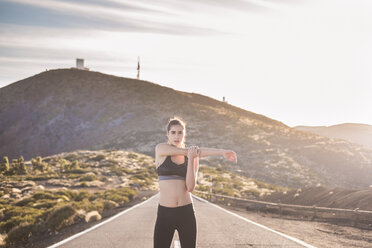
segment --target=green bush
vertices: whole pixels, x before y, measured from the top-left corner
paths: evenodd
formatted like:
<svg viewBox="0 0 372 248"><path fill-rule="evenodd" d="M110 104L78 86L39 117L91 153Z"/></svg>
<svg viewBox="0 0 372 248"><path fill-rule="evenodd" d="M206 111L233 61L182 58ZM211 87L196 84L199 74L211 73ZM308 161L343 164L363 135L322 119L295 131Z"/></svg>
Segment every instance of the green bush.
<svg viewBox="0 0 372 248"><path fill-rule="evenodd" d="M0 232L7 232L12 228L22 223L28 221L26 222L32 223L34 222L42 216L43 211L29 207L23 207L7 205L3 204L2 207L3 210L0 219Z"/></svg>
<svg viewBox="0 0 372 248"><path fill-rule="evenodd" d="M104 176L102 176L98 179L103 182L108 182L109 181L108 177Z"/></svg>
<svg viewBox="0 0 372 248"><path fill-rule="evenodd" d="M97 199L93 201L89 201L89 199L87 198L85 198L81 201L72 203L72 205L74 208L75 209L82 209L88 212L96 210L100 212L102 212L104 208L104 204L102 199Z"/></svg>
<svg viewBox="0 0 372 248"><path fill-rule="evenodd" d="M123 205L133 199L137 192L129 188L125 187L122 188L106 190L103 194L103 198L107 200L111 200L121 205Z"/></svg>
<svg viewBox="0 0 372 248"><path fill-rule="evenodd" d="M117 160L113 159L109 159L105 162L111 165L119 165L119 162Z"/></svg>
<svg viewBox="0 0 372 248"><path fill-rule="evenodd" d="M105 195L105 199L107 200L111 200L119 204L119 205L123 205L129 202L129 201L128 197L119 195L119 194L112 193L110 194Z"/></svg>
<svg viewBox="0 0 372 248"><path fill-rule="evenodd" d="M42 200L37 202L33 204L32 205L33 208L40 209L47 208L51 208L58 204L59 203L55 200L50 200L44 199Z"/></svg>
<svg viewBox="0 0 372 248"><path fill-rule="evenodd" d="M86 198L87 198L91 195L88 191L84 190L79 192L78 193L74 198L75 201L81 201Z"/></svg>
<svg viewBox="0 0 372 248"><path fill-rule="evenodd" d="M72 205L64 205L53 210L49 215L46 221L47 224L51 229L56 231L61 229L63 227L68 225L72 223L73 216L74 216L76 212Z"/></svg>
<svg viewBox="0 0 372 248"><path fill-rule="evenodd" d="M257 197L260 195L260 191L256 189L250 189L248 190L244 190L246 191L242 192L245 196L250 197L248 196L252 196L256 198Z"/></svg>
<svg viewBox="0 0 372 248"><path fill-rule="evenodd" d="M240 191L244 186L244 185L241 181L235 180L231 181L233 182L232 187Z"/></svg>
<svg viewBox="0 0 372 248"><path fill-rule="evenodd" d="M81 158L79 155L75 154L71 154L67 155L64 159L70 161L70 162L75 161Z"/></svg>
<svg viewBox="0 0 372 248"><path fill-rule="evenodd" d="M0 165L0 174L5 174L9 173L10 169L9 160L7 156L4 156L3 159L2 163Z"/></svg>
<svg viewBox="0 0 372 248"><path fill-rule="evenodd" d="M215 182L219 182L217 183L221 182L224 182L226 179L224 177L220 176L216 177L213 177L212 181Z"/></svg>
<svg viewBox="0 0 372 248"><path fill-rule="evenodd" d="M132 181L131 182L129 185L132 187L138 187L136 188L140 187L139 188L149 185L151 183L148 181L140 180L136 178L131 178Z"/></svg>
<svg viewBox="0 0 372 248"><path fill-rule="evenodd" d="M137 159L138 157L138 155L134 153L130 152L132 153L130 153L126 156L131 159Z"/></svg>
<svg viewBox="0 0 372 248"><path fill-rule="evenodd" d="M209 192L210 191L210 187L202 185L197 185L196 188L196 190Z"/></svg>
<svg viewBox="0 0 372 248"><path fill-rule="evenodd" d="M28 239L32 236L33 232L34 234L37 230L37 225L30 223L25 222L13 228L9 231L5 240L5 241L7 245L21 245L27 243Z"/></svg>
<svg viewBox="0 0 372 248"><path fill-rule="evenodd" d="M90 174L80 177L80 181L92 181L97 180L97 176L94 174Z"/></svg>
<svg viewBox="0 0 372 248"><path fill-rule="evenodd" d="M105 200L103 201L104 207L105 210L109 210L114 209L119 206L119 204L113 201L109 200Z"/></svg>
<svg viewBox="0 0 372 248"><path fill-rule="evenodd" d="M79 168L76 169L71 169L66 172L70 173L79 174L84 174L90 171L85 169Z"/></svg>
<svg viewBox="0 0 372 248"><path fill-rule="evenodd" d="M47 163L43 161L42 157L38 156L34 159L33 157L31 160L32 166L34 171L37 172L42 172L46 171L50 169L50 167Z"/></svg>
<svg viewBox="0 0 372 248"><path fill-rule="evenodd" d="M72 162L65 159L60 159L59 161L60 167L60 171L62 172L66 172L82 174L87 172L87 171L81 168L78 160L75 160Z"/></svg>
<svg viewBox="0 0 372 248"><path fill-rule="evenodd" d="M267 183L265 183L255 179L254 181L253 179L254 183L259 187L257 188L264 188L277 191L284 191L284 188L283 188L279 186Z"/></svg>
<svg viewBox="0 0 372 248"><path fill-rule="evenodd" d="M4 207L1 217L0 221L5 221L13 217L14 216L20 216L33 215L33 216L41 214L41 211L33 208L27 207L11 206L10 204L5 206Z"/></svg>
<svg viewBox="0 0 372 248"><path fill-rule="evenodd" d="M37 192L31 197L36 200L47 199L58 199L58 196L57 196L53 193L47 191L43 191L41 192Z"/></svg>
<svg viewBox="0 0 372 248"><path fill-rule="evenodd" d="M81 187L89 187L89 184L85 181L81 183L80 186Z"/></svg>
<svg viewBox="0 0 372 248"><path fill-rule="evenodd" d="M80 165L78 160L74 160L71 165L71 166L70 170L75 170L80 169Z"/></svg>
<svg viewBox="0 0 372 248"><path fill-rule="evenodd" d="M0 231L3 232L8 232L13 228L17 226L22 223L27 222L33 223L35 220L35 216L29 215L25 215L27 216L14 216L7 220L0 223Z"/></svg>
<svg viewBox="0 0 372 248"><path fill-rule="evenodd" d="M232 196L233 198L234 194L234 190L231 188L224 187L223 189L218 188L214 189L213 190L214 193L228 196Z"/></svg>
<svg viewBox="0 0 372 248"><path fill-rule="evenodd" d="M118 176L120 176L124 175L124 173L122 169L117 165L112 165L110 169L111 169L111 173L112 172Z"/></svg>
<svg viewBox="0 0 372 248"><path fill-rule="evenodd" d="M150 178L150 176L148 172L142 171L141 172L137 172L136 174L131 176L131 178L136 178L142 180L146 180L146 179Z"/></svg>
<svg viewBox="0 0 372 248"><path fill-rule="evenodd" d="M56 179L60 178L58 174L54 172L46 172L48 173L43 173L35 175L30 175L25 178L27 180L31 180L36 181L43 180Z"/></svg>
<svg viewBox="0 0 372 248"><path fill-rule="evenodd" d="M127 168L121 168L122 171L127 174L131 174L136 173L134 171Z"/></svg>
<svg viewBox="0 0 372 248"><path fill-rule="evenodd" d="M14 204L16 205L14 206L25 206L35 202L35 199L31 197L27 198L25 198L21 200L20 200Z"/></svg>
<svg viewBox="0 0 372 248"><path fill-rule="evenodd" d="M77 195L77 192L76 191L66 190L59 190L55 192L55 195L61 196L65 196L69 198L70 199Z"/></svg>
<svg viewBox="0 0 372 248"><path fill-rule="evenodd" d="M105 159L105 155L101 154L99 155L98 155L95 157L91 158L91 160L99 162L100 161L104 159Z"/></svg>
<svg viewBox="0 0 372 248"><path fill-rule="evenodd" d="M81 176L81 174L68 174L68 176L66 176L70 179L74 179L82 177Z"/></svg>

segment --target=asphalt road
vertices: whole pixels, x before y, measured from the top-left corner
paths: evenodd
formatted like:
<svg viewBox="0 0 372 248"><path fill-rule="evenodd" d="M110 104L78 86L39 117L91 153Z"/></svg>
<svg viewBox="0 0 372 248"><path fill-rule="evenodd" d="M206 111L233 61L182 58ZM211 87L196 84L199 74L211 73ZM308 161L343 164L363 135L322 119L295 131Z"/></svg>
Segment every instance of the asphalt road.
<svg viewBox="0 0 372 248"><path fill-rule="evenodd" d="M193 196L194 207L197 221L197 247L202 248L208 248L263 247L307 247L312 248L314 247L295 239L269 229L269 228L255 223L215 205L209 203L202 199ZM96 248L114 248L118 247L123 248L127 247L132 248L149 248L153 247L153 235L159 197L159 194L156 195L149 199L83 232L73 236L50 247L77 248L83 247ZM172 247L180 247L179 245L177 232L176 231L172 243Z"/></svg>

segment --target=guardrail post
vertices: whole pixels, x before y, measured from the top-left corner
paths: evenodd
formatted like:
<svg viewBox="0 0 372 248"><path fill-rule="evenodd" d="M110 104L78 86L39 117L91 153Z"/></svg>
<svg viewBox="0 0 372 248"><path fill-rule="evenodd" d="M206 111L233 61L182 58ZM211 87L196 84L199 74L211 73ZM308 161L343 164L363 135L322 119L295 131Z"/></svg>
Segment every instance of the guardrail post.
<svg viewBox="0 0 372 248"><path fill-rule="evenodd" d="M357 208L353 210L355 214L355 217L353 225L354 227L358 227L357 226L359 219L359 213L358 209L360 208Z"/></svg>
<svg viewBox="0 0 372 248"><path fill-rule="evenodd" d="M312 219L313 220L315 220L317 217L317 209L314 205L313 207L313 211L314 213Z"/></svg>

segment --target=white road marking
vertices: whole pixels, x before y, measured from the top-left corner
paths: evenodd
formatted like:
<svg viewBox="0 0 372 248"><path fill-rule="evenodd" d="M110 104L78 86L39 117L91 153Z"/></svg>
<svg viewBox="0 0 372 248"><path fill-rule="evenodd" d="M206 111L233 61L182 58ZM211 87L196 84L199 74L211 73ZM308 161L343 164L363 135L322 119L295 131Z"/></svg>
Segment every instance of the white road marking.
<svg viewBox="0 0 372 248"><path fill-rule="evenodd" d="M136 205L132 206L132 207L121 212L102 222L85 230L70 237L48 247L49 248L54 248L66 243L72 240L101 226L109 222L126 213L146 203L158 195L160 193L158 193L148 199Z"/></svg>
<svg viewBox="0 0 372 248"><path fill-rule="evenodd" d="M175 240L174 243L174 248L181 248L180 243L180 241L179 240Z"/></svg>
<svg viewBox="0 0 372 248"><path fill-rule="evenodd" d="M227 210L204 199L201 198L193 194L191 195L201 201L205 202L209 204L238 218L265 229L275 233L286 238L291 240L307 248L316 248L316 247L306 243L305 242L293 237L279 232L260 224L252 221L246 218L234 213Z"/></svg>

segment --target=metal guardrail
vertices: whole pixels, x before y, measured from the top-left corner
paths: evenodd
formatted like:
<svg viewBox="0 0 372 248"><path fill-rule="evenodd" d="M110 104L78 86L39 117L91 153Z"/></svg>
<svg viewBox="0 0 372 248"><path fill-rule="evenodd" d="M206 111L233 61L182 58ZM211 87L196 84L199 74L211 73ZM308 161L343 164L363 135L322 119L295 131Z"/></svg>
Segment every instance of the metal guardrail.
<svg viewBox="0 0 372 248"><path fill-rule="evenodd" d="M372 211L356 209L348 209L332 208L313 206L296 205L290 204L277 203L253 200L239 198L194 190L193 192L206 199L211 201L230 206L244 208L247 210L256 210L276 213L280 215L285 215L296 216L302 219L336 222L338 224L344 224L362 228L372 229Z"/></svg>

